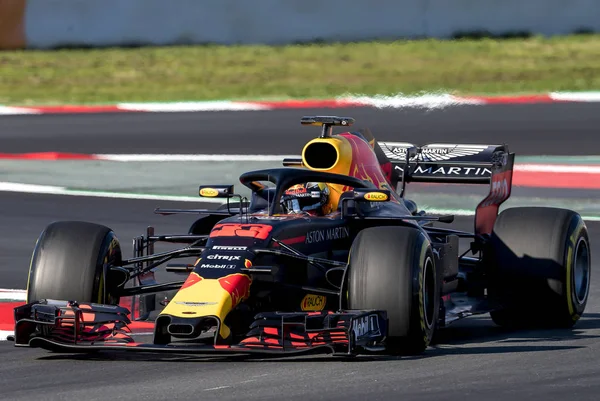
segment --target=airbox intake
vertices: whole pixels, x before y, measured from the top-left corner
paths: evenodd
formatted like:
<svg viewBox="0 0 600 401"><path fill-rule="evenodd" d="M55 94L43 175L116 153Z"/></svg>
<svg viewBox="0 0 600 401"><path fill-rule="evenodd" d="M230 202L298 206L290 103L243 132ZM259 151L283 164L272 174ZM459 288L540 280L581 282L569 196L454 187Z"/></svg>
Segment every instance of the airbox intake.
<svg viewBox="0 0 600 401"><path fill-rule="evenodd" d="M339 149L330 141L321 139L323 140L313 140L306 145L303 151L303 165L312 170L330 170L335 167L339 160Z"/></svg>

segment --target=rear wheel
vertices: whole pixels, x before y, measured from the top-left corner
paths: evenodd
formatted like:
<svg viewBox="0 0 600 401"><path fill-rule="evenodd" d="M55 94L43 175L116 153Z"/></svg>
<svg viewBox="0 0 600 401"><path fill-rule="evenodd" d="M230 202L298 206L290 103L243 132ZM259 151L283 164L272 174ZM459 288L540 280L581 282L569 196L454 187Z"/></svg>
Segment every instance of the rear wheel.
<svg viewBox="0 0 600 401"><path fill-rule="evenodd" d="M386 346L389 352L395 354L419 354L424 351L432 339L438 319L441 285L434 261L431 245L425 234L416 228L406 227L376 227L363 230L355 239L350 252L347 291L348 308L366 310L370 309L385 310L388 316L389 324Z"/></svg>
<svg viewBox="0 0 600 401"><path fill-rule="evenodd" d="M509 327L520 326L572 327L584 312L588 297L591 273L591 257L587 229L580 215L573 211L564 209L535 207L519 207L505 210L499 215L494 227L491 242L492 248L490 297L498 301L503 308L491 313L491 317L496 324Z"/></svg>
<svg viewBox="0 0 600 401"><path fill-rule="evenodd" d="M90 302L106 304L118 304L119 300L117 286L123 283L125 277L114 273L109 274L107 267L111 265L120 265L122 260L120 244L114 233L110 228L97 224L75 221L63 221L50 224L41 234L37 242L33 253L30 267L27 294L27 302L45 299L67 300L82 302Z"/></svg>

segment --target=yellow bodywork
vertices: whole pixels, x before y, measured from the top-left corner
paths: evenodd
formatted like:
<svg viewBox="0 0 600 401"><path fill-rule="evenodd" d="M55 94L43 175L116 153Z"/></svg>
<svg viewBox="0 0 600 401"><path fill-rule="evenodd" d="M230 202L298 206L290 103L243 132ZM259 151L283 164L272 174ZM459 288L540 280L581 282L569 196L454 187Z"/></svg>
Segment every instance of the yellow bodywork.
<svg viewBox="0 0 600 401"><path fill-rule="evenodd" d="M302 161L305 168L316 171L321 171L350 176L372 182L377 188L393 190L382 172L381 167L373 150L373 142L366 143L363 139L348 133L325 138L317 138L310 141L304 146L302 153ZM337 154L336 160L333 165L326 168L317 168L310 166L305 157L308 148L314 143L326 143L332 146L335 150ZM329 210L337 210L340 197L348 188L342 185L334 184L327 184L330 189L329 206Z"/></svg>
<svg viewBox="0 0 600 401"><path fill-rule="evenodd" d="M213 316L218 318L221 322L219 335L223 338L228 338L231 332L229 327L224 324L224 320L233 307L248 296L247 291L243 294L238 293L232 294L225 290L219 280L226 280L230 277L239 275L235 274L218 279L211 279L201 278L196 272L191 273L186 282L164 309L160 315L168 315L183 318L194 318L208 316Z"/></svg>
<svg viewBox="0 0 600 401"><path fill-rule="evenodd" d="M352 148L348 140L342 137L334 137L330 138L317 138L308 142L303 149L302 156L304 166L311 170L318 171L322 171L340 174L349 175L353 157L352 156ZM310 166L306 161L305 155L306 149L314 143L327 143L331 145L336 149L337 155L336 161L332 167L328 168L315 168ZM344 186L335 184L327 184L330 190L329 201L329 205L323 208L326 211L336 210L341 194L345 191Z"/></svg>

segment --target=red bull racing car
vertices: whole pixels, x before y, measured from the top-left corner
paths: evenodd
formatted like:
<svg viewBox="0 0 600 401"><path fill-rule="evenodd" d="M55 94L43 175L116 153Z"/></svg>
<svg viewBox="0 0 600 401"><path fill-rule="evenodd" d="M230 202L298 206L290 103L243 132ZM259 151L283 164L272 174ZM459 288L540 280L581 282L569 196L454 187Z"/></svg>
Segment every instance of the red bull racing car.
<svg viewBox="0 0 600 401"><path fill-rule="evenodd" d="M15 309L15 345L70 352L113 350L199 354L231 353L284 355L321 352L348 355L364 353L417 354L425 351L435 332L459 318L489 312L495 323L504 326L533 326L570 327L579 319L586 305L590 282L590 247L586 227L578 212L552 208L509 208L498 214L499 206L510 197L514 156L505 145L473 145L431 144L418 147L408 143L377 142L368 130L333 133L333 127L351 127L353 118L319 116L302 118L302 124L321 126L321 134L306 144L300 158L283 160L284 167L242 173L240 181L248 195L236 194L233 185L200 186L199 197L224 199L219 209L156 209L159 214L185 213L198 216L186 234L156 234L151 226L144 235L134 239L134 258L124 259L116 236L110 228L92 223L67 221L51 223L41 234L32 253L26 304ZM427 214L405 197L406 185L411 182L489 184L489 194L477 205L472 233L449 228L454 216ZM183 276L181 280L157 283L154 273L159 266ZM151 340L140 341L134 329L142 321L151 331ZM180 244L174 249L155 253L156 243ZM156 293L174 293L172 297L158 303ZM460 238L469 242L466 252L459 252Z"/></svg>

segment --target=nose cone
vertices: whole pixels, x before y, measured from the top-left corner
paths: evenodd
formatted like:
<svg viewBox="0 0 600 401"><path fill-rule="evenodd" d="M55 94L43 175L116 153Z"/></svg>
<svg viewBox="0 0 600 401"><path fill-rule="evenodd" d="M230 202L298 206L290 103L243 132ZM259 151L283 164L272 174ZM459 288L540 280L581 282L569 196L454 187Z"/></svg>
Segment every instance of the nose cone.
<svg viewBox="0 0 600 401"><path fill-rule="evenodd" d="M183 319L197 319L201 317L217 317L221 323L219 335L224 339L230 336L230 329L223 323L229 312L241 302L249 297L252 280L248 275L236 273L217 279L211 279L203 278L196 273L191 273L187 280L174 297L160 314Z"/></svg>

